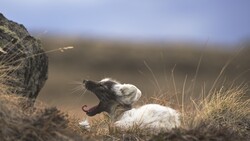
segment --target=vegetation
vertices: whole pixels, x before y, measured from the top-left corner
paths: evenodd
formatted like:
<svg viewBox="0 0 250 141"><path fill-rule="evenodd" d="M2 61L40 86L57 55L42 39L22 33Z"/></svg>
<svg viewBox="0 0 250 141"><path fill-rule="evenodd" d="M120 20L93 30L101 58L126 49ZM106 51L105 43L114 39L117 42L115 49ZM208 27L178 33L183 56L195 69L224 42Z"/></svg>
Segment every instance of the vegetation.
<svg viewBox="0 0 250 141"><path fill-rule="evenodd" d="M117 128L113 126L108 116L104 114L103 116L98 119L92 120L92 127L90 133L89 131L81 130L81 134L85 133L94 137L98 136L105 140L172 140L184 141L213 140L225 140L229 141L242 140L249 140L250 136L249 128L250 126L250 99L247 99L245 96L247 90L245 86L240 86L238 87L232 87L227 89L222 87L218 90L216 90L209 95L196 100L191 100L185 104L179 106L179 110L181 114L182 120L182 126L171 131L167 132L163 132L159 134L155 135L151 133L144 129L141 129L135 126L130 129L125 131ZM168 106L170 105L168 96L164 95L155 95L146 100L147 102L152 103L157 103Z"/></svg>
<svg viewBox="0 0 250 141"><path fill-rule="evenodd" d="M78 126L79 118L70 113L66 114L64 110L60 110L47 105L41 102L36 102L35 107L30 106L30 100L20 96L15 95L12 87L5 83L8 79L19 79L17 78L10 78L7 74L16 70L7 66L0 65L0 127L0 138L7 141L10 140L56 140L107 140L174 140L178 141L217 140L226 140L230 141L241 140L250 140L250 100L248 94L247 82L239 84L234 81L228 82L226 79L224 82L221 78L233 72L227 70L229 65L225 64L221 71L213 83L208 86L203 83L202 88L198 90L199 76L197 70L203 70L204 64L200 64L196 62L196 67L195 72L190 80L188 75L184 75L183 81L177 81L180 73L172 68L170 71L170 78L166 79L173 84L164 86L158 79L155 68L145 63L153 84L150 88L156 90L153 95L149 95L143 99L137 106L147 103L158 103L164 105L173 107L181 113L182 127L155 135L148 132L142 129L137 128L136 126L126 131L114 127L108 116L104 114L90 121L92 130L88 131ZM231 61L233 64L237 62ZM167 88L172 87L171 90Z"/></svg>

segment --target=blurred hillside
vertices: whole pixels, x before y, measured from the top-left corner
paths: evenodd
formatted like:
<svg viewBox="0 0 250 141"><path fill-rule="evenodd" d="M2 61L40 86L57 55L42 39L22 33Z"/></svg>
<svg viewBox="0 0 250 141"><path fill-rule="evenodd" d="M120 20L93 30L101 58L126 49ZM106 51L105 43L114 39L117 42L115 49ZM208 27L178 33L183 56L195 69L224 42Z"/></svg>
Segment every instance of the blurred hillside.
<svg viewBox="0 0 250 141"><path fill-rule="evenodd" d="M73 92L78 85L72 83L76 81L82 82L82 79L99 80L105 77L110 77L118 80L124 83L132 83L142 90L144 97L157 93L176 93L181 95L184 83L186 93L193 93L194 97L199 96L203 91L208 92L216 80L223 68L229 63L229 64L223 72L218 82L226 87L233 83L240 84L243 82L249 82L250 78L250 72L248 72L250 68L250 44L244 44L238 47L229 48L207 44L175 43L155 43L149 42L145 43L133 42L129 43L116 41L95 40L91 40L76 38L50 37L43 37L41 40L46 51L68 46L74 46L74 49L63 52L56 52L48 54L49 58L49 78L45 86L39 96L40 100L45 102L50 105L57 106L65 111L80 117L84 115L81 111L81 106L85 104L93 104L97 100L95 96L87 92L83 95L83 91Z"/></svg>

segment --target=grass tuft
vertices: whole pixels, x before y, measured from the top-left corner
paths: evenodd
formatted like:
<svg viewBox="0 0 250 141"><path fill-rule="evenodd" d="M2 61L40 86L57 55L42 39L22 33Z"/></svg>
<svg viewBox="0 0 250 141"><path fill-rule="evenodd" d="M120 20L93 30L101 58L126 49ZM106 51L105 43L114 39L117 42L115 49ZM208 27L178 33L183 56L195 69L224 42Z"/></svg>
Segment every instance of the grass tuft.
<svg viewBox="0 0 250 141"><path fill-rule="evenodd" d="M187 99L187 97L192 97L194 90L194 85L191 85L191 91L187 92L187 75L185 78L182 89L178 89L174 77L174 68L172 72L174 91L174 93L166 92L161 89L156 77L150 67L145 63L150 72L153 76L157 88L160 92L151 97L141 100L142 105L148 103L155 103L167 106L170 106L180 111L182 122L181 127L167 132L162 132L156 135L145 129L140 128L136 125L125 131L122 129L116 128L108 115L102 114L99 118L91 120L91 130L88 131L78 126L79 119L73 118L58 110L57 108L49 107L41 103L37 103L35 107L31 106L33 102L28 99L27 98L15 95L15 90L20 89L6 82L12 82L19 78L11 78L9 74L14 72L20 66L6 66L0 63L0 139L4 141L13 140L37 140L42 141L49 140L54 141L61 140L65 141L76 140L89 140L89 138L93 138L97 140L153 140L176 140L188 141L207 140L226 140L230 141L237 140L250 140L250 100L247 96L248 90L245 85L227 88L223 86L216 90L218 78L207 96L203 93L201 93L202 97L199 99ZM47 53L51 52L68 50L74 48L70 46L57 49L46 52ZM171 100L174 96L177 102ZM183 98L180 100L177 98L179 97ZM181 94L177 92L181 90ZM40 54L35 54L33 57ZM17 60L18 62L23 60ZM195 80L197 76L195 75Z"/></svg>
<svg viewBox="0 0 250 141"><path fill-rule="evenodd" d="M196 109L192 116L193 120L189 120L191 125L189 126L197 126L203 123L207 124L209 126L213 126L217 128L224 127L228 128L241 134L249 134L250 124L250 99L246 98L247 89L246 86L238 86L240 87L236 87L228 89L222 87L217 91L210 95L205 98L198 103L193 103L196 107Z"/></svg>

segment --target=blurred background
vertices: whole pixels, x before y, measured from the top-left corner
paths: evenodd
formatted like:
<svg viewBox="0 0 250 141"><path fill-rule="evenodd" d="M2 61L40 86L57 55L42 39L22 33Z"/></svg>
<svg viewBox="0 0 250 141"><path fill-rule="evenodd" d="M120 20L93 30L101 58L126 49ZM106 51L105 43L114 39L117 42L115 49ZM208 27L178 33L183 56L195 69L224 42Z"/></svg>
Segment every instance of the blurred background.
<svg viewBox="0 0 250 141"><path fill-rule="evenodd" d="M248 84L250 79L250 55L250 27L250 1L246 0L231 1L223 0L209 0L199 1L191 0L187 1L175 0L140 0L136 1L116 0L39 0L24 0L20 1L12 0L5 0L0 2L0 12L4 14L7 18L17 22L23 24L32 35L41 40L45 51L48 51L68 46L74 46L74 49L49 53L49 78L39 96L39 100L52 106L56 106L64 111L81 118L84 114L81 110L81 106L85 104L94 105L97 103L97 98L92 94L83 90L77 89L77 82L81 83L83 79L98 80L107 77L113 78L125 83L131 83L136 85L143 93L143 97L149 97L154 94L167 94L176 93L180 95L184 92L190 94L194 97L198 97L204 92L208 92L213 88L222 86L227 87L232 85ZM190 95L185 98L190 99ZM217 82L218 75L220 78Z"/></svg>

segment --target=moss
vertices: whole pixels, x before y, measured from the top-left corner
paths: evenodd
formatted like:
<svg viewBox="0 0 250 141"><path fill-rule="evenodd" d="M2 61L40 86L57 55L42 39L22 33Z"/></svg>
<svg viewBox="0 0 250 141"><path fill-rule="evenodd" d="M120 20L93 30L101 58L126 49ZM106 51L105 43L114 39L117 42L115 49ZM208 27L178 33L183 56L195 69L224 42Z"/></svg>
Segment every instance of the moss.
<svg viewBox="0 0 250 141"><path fill-rule="evenodd" d="M8 27L4 26L0 26L0 31L1 31L13 38L19 40L19 38L15 32L11 31ZM1 44L0 43L0 45L1 45Z"/></svg>
<svg viewBox="0 0 250 141"><path fill-rule="evenodd" d="M4 44L3 43L1 39L0 41L0 48L2 48Z"/></svg>

